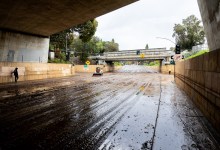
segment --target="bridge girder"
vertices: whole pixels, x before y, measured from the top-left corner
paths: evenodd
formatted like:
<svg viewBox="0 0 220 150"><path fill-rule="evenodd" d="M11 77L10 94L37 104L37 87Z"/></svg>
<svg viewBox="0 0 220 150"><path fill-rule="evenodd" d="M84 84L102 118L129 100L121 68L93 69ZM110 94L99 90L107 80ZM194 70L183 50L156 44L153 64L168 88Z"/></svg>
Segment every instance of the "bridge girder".
<svg viewBox="0 0 220 150"><path fill-rule="evenodd" d="M96 56L98 57L91 57L89 58L93 60L97 60L112 61L140 61L155 60L163 60L172 56L168 55L168 56L164 56L152 57L148 57L142 58L138 57L134 57L130 58L132 57L129 57L125 58L127 57L119 58L111 58Z"/></svg>
<svg viewBox="0 0 220 150"><path fill-rule="evenodd" d="M84 22L90 19L93 19L104 14L112 11L129 4L138 0L94 0L53 0L55 1L47 0L1 0L0 7L0 30L11 31L16 31L22 33L26 33L34 35L47 36L69 28L73 26Z"/></svg>
<svg viewBox="0 0 220 150"><path fill-rule="evenodd" d="M104 59L102 60L109 61L114 61L112 62L117 61L142 61L155 60L164 60L164 58L148 58L144 59L140 58L141 59Z"/></svg>

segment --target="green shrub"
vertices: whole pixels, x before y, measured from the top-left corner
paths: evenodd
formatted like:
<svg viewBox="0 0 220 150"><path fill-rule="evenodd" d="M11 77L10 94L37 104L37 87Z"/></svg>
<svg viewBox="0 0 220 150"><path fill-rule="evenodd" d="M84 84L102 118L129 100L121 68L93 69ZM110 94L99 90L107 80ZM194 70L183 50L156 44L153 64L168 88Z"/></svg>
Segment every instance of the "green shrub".
<svg viewBox="0 0 220 150"><path fill-rule="evenodd" d="M185 60L187 60L204 54L210 51L208 50L201 50L201 51L193 53L192 55L185 56Z"/></svg>
<svg viewBox="0 0 220 150"><path fill-rule="evenodd" d="M48 60L48 63L58 63L67 64L71 64L69 63L71 62L60 59L56 58L53 60Z"/></svg>
<svg viewBox="0 0 220 150"><path fill-rule="evenodd" d="M160 62L158 61L152 61L154 62L150 62L147 66L159 66L160 64Z"/></svg>
<svg viewBox="0 0 220 150"><path fill-rule="evenodd" d="M117 66L122 66L123 64L119 62L114 62L114 65Z"/></svg>

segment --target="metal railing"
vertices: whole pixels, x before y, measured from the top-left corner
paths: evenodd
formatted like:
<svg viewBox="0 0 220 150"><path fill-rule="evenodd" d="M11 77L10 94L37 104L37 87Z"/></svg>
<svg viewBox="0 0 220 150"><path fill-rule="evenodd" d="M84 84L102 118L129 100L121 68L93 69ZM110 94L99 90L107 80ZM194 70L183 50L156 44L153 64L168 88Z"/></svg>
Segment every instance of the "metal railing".
<svg viewBox="0 0 220 150"><path fill-rule="evenodd" d="M106 60L116 60L133 59L140 59L140 56L142 54L144 54L144 58L141 58L142 59L164 59L170 57L172 54L173 56L173 51L169 50L161 49L151 49L149 50L143 49L139 50L129 50L114 52L106 52L101 55L90 56L91 59Z"/></svg>
<svg viewBox="0 0 220 150"><path fill-rule="evenodd" d="M137 54L137 51L128 51L112 52L108 52L103 54L103 56L107 57L111 57L124 56L132 56L143 54L146 56L150 56L161 55L169 55L169 52L171 51L166 50L160 51L162 50L139 50L139 52L138 52L139 54Z"/></svg>

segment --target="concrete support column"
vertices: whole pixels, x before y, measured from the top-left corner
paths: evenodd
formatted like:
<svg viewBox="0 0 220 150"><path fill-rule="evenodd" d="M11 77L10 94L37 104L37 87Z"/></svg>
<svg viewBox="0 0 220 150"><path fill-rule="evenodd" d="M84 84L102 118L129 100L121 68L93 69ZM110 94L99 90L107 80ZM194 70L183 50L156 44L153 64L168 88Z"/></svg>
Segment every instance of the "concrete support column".
<svg viewBox="0 0 220 150"><path fill-rule="evenodd" d="M107 65L108 65L109 69L110 72L114 72L115 68L114 70L114 65L112 61L106 61Z"/></svg>
<svg viewBox="0 0 220 150"><path fill-rule="evenodd" d="M42 37L17 33L5 31L0 31L0 61L9 62L30 62L47 63L48 59L49 42L49 38L47 37Z"/></svg>
<svg viewBox="0 0 220 150"><path fill-rule="evenodd" d="M207 39L210 51L216 50L220 49L220 1L218 0L197 0L198 2L199 7L202 18L203 23L205 32L206 34Z"/></svg>
<svg viewBox="0 0 220 150"><path fill-rule="evenodd" d="M159 72L162 73L162 60L159 60L160 63L159 68Z"/></svg>

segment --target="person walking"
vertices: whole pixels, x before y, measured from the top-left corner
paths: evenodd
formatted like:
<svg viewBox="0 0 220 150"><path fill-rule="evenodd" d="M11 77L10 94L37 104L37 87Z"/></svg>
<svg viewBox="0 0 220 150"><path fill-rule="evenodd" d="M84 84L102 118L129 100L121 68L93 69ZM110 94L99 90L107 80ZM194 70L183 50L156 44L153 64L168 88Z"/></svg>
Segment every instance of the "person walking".
<svg viewBox="0 0 220 150"><path fill-rule="evenodd" d="M18 68L16 67L14 71L11 73L14 73L15 79L15 81L16 83L19 77L18 74Z"/></svg>

